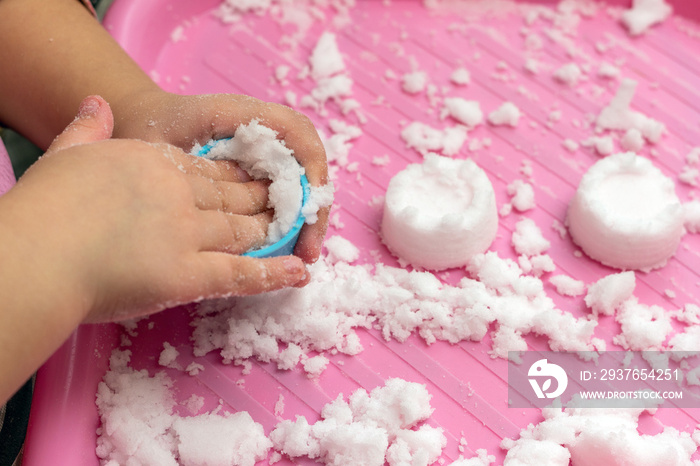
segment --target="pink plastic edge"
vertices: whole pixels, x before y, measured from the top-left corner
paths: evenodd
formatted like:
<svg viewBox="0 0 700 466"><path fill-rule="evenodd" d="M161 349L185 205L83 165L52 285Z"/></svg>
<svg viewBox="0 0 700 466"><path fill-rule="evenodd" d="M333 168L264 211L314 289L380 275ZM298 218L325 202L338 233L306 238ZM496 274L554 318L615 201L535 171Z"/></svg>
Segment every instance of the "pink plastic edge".
<svg viewBox="0 0 700 466"><path fill-rule="evenodd" d="M77 329L65 343L40 369L37 374L23 462L25 466L56 464L56 454L60 451L62 464L99 465L95 450L99 418L95 404L95 396L99 382L107 369L110 353L117 345L120 331L117 325L104 326L84 325ZM150 3L138 0L119 0L112 5L104 21L105 26L112 35L129 53L135 61L141 65L153 63L160 49L156 47L143 47L144 43L163 43L152 39L161 36L165 42L170 31L159 29L157 25L165 23L151 20L162 15L162 11L153 12L154 17L147 11ZM219 0L203 0L198 2L179 2L167 13L183 20L195 10L200 12L218 5ZM700 7L692 2L670 0L676 14L700 22ZM5 149L0 141L0 195L14 184L13 175L9 184L3 177L5 164L10 163ZM94 351L92 366L79 366L79 361L84 360L84 351ZM631 0L607 0L609 4L627 8ZM557 4L560 0L530 0L530 3L549 5ZM80 421L66 425L65 419ZM68 427L72 435L62 435ZM126 26L134 27L137 31L129 30ZM86 449L88 443L93 447Z"/></svg>
<svg viewBox="0 0 700 466"><path fill-rule="evenodd" d="M9 190L13 186L15 182L15 178L10 159L5 147L0 139L0 196Z"/></svg>
<svg viewBox="0 0 700 466"><path fill-rule="evenodd" d="M97 387L103 375L107 371L109 358L112 350L117 345L120 332L118 326L83 325L73 333L70 337L38 371L31 411L23 463L25 465L68 464L85 465L98 464L95 448L96 444L96 430L99 424L99 418L95 402ZM56 455L60 451L63 462L57 463ZM86 358L84 353L88 351L93 353ZM85 449L89 441L93 448ZM70 429L70 435L65 434L66 429Z"/></svg>

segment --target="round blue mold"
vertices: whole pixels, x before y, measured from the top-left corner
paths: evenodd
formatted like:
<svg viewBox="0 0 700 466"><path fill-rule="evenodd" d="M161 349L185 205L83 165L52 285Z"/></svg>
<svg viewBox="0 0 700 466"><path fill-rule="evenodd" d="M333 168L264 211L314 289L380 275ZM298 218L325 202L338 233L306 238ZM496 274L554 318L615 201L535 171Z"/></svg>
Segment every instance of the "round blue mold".
<svg viewBox="0 0 700 466"><path fill-rule="evenodd" d="M262 248L248 251L241 255L256 258L274 257L293 254L293 251L298 239L301 229L305 222L305 218L300 211L296 221L292 227L283 238L273 244L266 246ZM307 203L310 193L310 186L306 177L303 173L300 178L300 182L302 189L302 208ZM227 140L231 138L210 141L202 147L196 154L196 155L204 158L219 141Z"/></svg>

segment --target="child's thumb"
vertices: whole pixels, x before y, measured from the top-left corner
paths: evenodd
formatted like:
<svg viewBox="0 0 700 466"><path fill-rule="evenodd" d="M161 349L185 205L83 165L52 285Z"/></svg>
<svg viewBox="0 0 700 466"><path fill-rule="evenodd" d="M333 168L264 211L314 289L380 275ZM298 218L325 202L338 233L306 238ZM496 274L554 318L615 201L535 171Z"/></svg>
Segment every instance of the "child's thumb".
<svg viewBox="0 0 700 466"><path fill-rule="evenodd" d="M113 115L108 103L101 96L88 96L81 102L77 116L54 140L46 152L47 154L71 147L77 145L100 141L111 138L114 122Z"/></svg>

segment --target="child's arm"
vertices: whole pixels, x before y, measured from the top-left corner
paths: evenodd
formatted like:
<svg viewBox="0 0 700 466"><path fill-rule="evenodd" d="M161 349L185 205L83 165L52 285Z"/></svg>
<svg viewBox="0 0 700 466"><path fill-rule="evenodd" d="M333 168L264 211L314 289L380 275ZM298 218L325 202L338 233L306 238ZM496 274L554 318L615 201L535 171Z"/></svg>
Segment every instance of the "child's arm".
<svg viewBox="0 0 700 466"><path fill-rule="evenodd" d="M0 84L0 121L16 129L42 147L47 147L55 135L70 122L81 100L88 95L101 95L110 103L115 117L114 137L135 138L153 142L166 142L188 150L194 141L205 142L209 139L230 136L238 125L256 118L279 133L304 167L311 186L321 186L327 183L327 168L324 148L313 126L306 117L284 106L266 103L250 97L234 95L180 96L164 92L141 70L77 0L0 0ZM309 264L319 256L327 225L329 208L325 208L319 214L319 222L303 229L295 253Z"/></svg>
<svg viewBox="0 0 700 466"><path fill-rule="evenodd" d="M45 154L0 201L0 369L0 405L5 401L71 333L79 323L118 320L149 314L166 308L206 298L252 294L299 284L305 278L305 264L295 255L259 260L234 254L262 244L271 215L265 208L265 189L241 181L241 174L229 164L191 157L172 146L132 140L103 140L111 136L111 114L105 101L94 97L85 100L78 118L58 137ZM246 189L250 204L238 204L238 196L226 194ZM211 210L221 205L227 206L226 211Z"/></svg>
<svg viewBox="0 0 700 466"><path fill-rule="evenodd" d="M129 96L159 89L145 73L131 60L83 5L76 0L0 0L0 67L0 121L20 132L42 148L47 148L55 136L71 122L81 101L88 95L102 95L116 109L116 104Z"/></svg>

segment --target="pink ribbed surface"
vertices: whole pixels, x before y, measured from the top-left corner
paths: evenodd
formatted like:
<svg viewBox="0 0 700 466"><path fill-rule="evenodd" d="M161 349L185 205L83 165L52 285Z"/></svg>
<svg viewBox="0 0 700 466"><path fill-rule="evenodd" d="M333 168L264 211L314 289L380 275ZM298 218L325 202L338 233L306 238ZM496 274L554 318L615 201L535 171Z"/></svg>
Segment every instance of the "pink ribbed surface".
<svg viewBox="0 0 700 466"><path fill-rule="evenodd" d="M13 186L15 182L15 178L11 163L5 147L1 139L0 141L0 195L4 194L8 190Z"/></svg>
<svg viewBox="0 0 700 466"><path fill-rule="evenodd" d="M576 246L550 228L555 220L561 222L581 174L598 158L588 150L569 152L561 144L566 137L579 142L593 134L581 125L608 102L617 85L595 77L580 86L581 94L554 81L551 71L573 59L549 41L537 58L550 67L536 76L523 71L522 17L518 15L481 21L467 30L456 15L430 16L419 1L361 1L351 10L352 23L338 31L338 42L354 83L353 92L368 119L351 152L351 160L359 163L360 178L341 169L336 202L344 228L328 232L349 238L362 249L362 261L372 261L371 251L378 251L387 264L396 265L376 235L382 211L368 201L383 194L391 176L408 164L422 159L399 138L400 124L416 120L438 126L442 125L426 97L402 93L398 81L385 79L387 69L399 76L412 69L410 56L438 87L448 86L448 95L475 99L487 113L509 99L525 113L517 129L484 125L469 133L471 138L492 138L491 147L471 153L464 149L457 157L472 157L488 174L494 185L499 206L509 201L505 186L521 176L521 161L532 162L537 208L525 214L535 220L552 244L549 252L561 272L590 284L612 271L574 253ZM206 397L205 409L212 409L221 399L234 410L246 410L269 431L278 421L273 410L281 394L284 400L283 419L303 415L313 422L326 402L361 387L371 389L393 376L427 384L436 410L429 423L445 428L449 441L442 457L447 461L456 460L461 436L468 441L465 455L484 447L501 462L504 453L497 447L503 437L516 437L522 428L541 419L539 410L507 409L506 361L490 359L488 336L483 343L463 342L454 346L439 341L429 347L415 336L402 343L384 341L377 331L359 331L365 351L354 358L336 354L318 381L310 381L299 371L280 372L270 365L254 363L251 374L243 376L240 368L222 365L216 353L197 360L207 368L195 378L169 371L177 383L177 396L185 400L192 392ZM266 17L249 17L233 29L208 14L217 1L117 0L105 23L132 56L169 91L191 94L234 91L281 103L287 89L301 96L311 92L312 82L295 80L322 30L319 24L313 25L294 52L277 46L281 33L278 23ZM633 40L604 11L580 24L578 46L594 57L596 41L619 40L621 44L633 44L633 53L623 46L614 47L603 56L609 63L624 58L623 74L640 82L634 108L666 123L669 133L656 148L655 164L674 179L683 167L685 154L700 143L700 41L680 31L677 17L650 31L645 37ZM94 464L95 429L98 422L94 400L95 386L104 373L110 350L118 343L119 329L115 326L96 326L82 328L40 371L25 465ZM687 234L677 254L664 269L648 274L638 274L636 293L641 302L676 309L699 300L700 236ZM153 331L142 321L132 347L135 367L158 371L157 360L164 340L179 348L183 367L192 360L188 339L191 331L186 312L177 310L152 317ZM700 422L700 410L665 410L643 420L643 428L656 432L660 423L688 431ZM522 216L515 213L501 219L498 237L492 247L503 257L514 257L510 242L513 225ZM548 284L546 290L560 308L581 317L587 314L581 298L563 298ZM464 88L449 84L450 73L461 64L471 71L472 83ZM604 317L595 334L610 343L620 326ZM291 66L289 85L283 88L273 78L276 65ZM677 193L685 201L698 192L695 188L678 183ZM502 61L513 78L507 83L493 77ZM690 2L677 2L684 13L697 19L700 10L689 7ZM562 120L548 128L548 116L554 108L562 111ZM545 340L528 338L530 349L548 350ZM382 168L372 164L372 158L389 154L390 163ZM183 26L183 40L170 40L177 26ZM327 120L307 111L325 132ZM334 105L328 105L329 117L344 118ZM600 97L589 91L592 85L601 86ZM446 279L453 280L464 275L454 270Z"/></svg>

